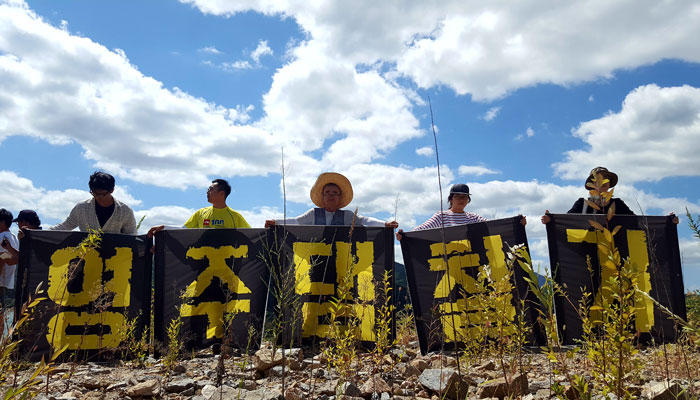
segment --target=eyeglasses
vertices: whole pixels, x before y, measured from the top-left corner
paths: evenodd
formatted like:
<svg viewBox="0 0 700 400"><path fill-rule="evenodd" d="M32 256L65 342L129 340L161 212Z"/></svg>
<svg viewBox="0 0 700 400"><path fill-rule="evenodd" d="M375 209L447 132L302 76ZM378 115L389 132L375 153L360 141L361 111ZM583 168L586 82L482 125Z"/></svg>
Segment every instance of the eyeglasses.
<svg viewBox="0 0 700 400"><path fill-rule="evenodd" d="M95 197L104 197L109 195L112 193L109 191L105 191L99 192L91 190L90 193Z"/></svg>
<svg viewBox="0 0 700 400"><path fill-rule="evenodd" d="M323 196L328 197L339 197L341 194L337 192L325 192L324 191Z"/></svg>
<svg viewBox="0 0 700 400"><path fill-rule="evenodd" d="M460 200L467 200L471 197L469 195L461 194L454 194L453 197L453 199Z"/></svg>

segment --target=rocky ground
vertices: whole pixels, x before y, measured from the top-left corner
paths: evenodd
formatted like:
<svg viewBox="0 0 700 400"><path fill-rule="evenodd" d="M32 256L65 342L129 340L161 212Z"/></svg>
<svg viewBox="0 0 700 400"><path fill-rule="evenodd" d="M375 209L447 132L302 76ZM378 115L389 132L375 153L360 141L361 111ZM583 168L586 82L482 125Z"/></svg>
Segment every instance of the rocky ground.
<svg viewBox="0 0 700 400"><path fill-rule="evenodd" d="M503 398L546 399L554 396L551 386L557 382L568 388L564 375L555 375L545 355L537 352L526 354L521 361L523 374L508 372L508 383L503 377L503 371L496 360L484 359L467 366L464 362L458 371L456 358L442 354L420 355L415 342L405 346L397 347L380 359L364 353L354 361L347 377L338 376L321 354L315 354L309 350L296 349L286 350L287 362L284 369L280 350L273 358L271 348L264 348L249 356L235 355L224 360L222 373L220 355L214 355L211 350L202 351L180 361L168 372L162 362L151 358L142 367L128 362L104 363L58 364L49 381L48 388L44 382L36 399L116 399L139 398L174 399L278 399L299 400L322 399L424 399ZM670 348L651 348L643 350L639 359L644 365L643 370L628 388L637 398L654 399L698 398L694 393L700 393L700 380L695 356L687 358ZM590 377L590 367L584 360L573 358L569 366ZM17 374L16 381L20 382L33 372L31 366ZM665 381L666 375L674 378ZM7 389L0 386L0 393Z"/></svg>

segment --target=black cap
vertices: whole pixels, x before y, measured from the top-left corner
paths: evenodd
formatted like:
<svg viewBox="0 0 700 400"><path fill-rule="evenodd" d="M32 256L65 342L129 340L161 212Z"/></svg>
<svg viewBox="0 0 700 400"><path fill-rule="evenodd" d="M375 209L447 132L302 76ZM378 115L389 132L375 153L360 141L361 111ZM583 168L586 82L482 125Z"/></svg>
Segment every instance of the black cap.
<svg viewBox="0 0 700 400"><path fill-rule="evenodd" d="M37 227L41 225L41 222L39 218L37 213L33 210L22 210L12 222L25 221L29 223L29 224Z"/></svg>
<svg viewBox="0 0 700 400"><path fill-rule="evenodd" d="M470 195L470 193L468 185L464 184L457 184L453 185L450 191L450 196L454 194L463 194Z"/></svg>

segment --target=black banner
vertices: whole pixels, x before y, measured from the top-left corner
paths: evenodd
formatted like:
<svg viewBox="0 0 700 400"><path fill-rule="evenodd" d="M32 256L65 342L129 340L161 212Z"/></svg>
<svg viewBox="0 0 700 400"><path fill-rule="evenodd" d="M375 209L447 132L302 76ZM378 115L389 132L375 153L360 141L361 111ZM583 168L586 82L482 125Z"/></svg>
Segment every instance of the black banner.
<svg viewBox="0 0 700 400"><path fill-rule="evenodd" d="M476 303L478 273L488 264L492 280L497 281L508 274L506 257L509 247L521 244L527 247L527 239L524 227L521 223L521 216L509 218L444 228L444 243L441 229L434 229L404 233L401 244L421 350L423 354L431 351L462 347L473 335L473 331L483 324L483 314L477 311L489 307ZM527 323L533 329L529 339L532 344L542 344L544 340L536 323L535 299L529 295L527 282L523 280L524 270L515 267L509 287L511 291L509 304L504 304L505 310L493 310L515 319L519 299L528 299L530 306L525 310ZM443 260L446 252L447 267Z"/></svg>
<svg viewBox="0 0 700 400"><path fill-rule="evenodd" d="M547 226L548 243L554 280L566 288L569 302L560 297L556 299L557 320L561 337L565 344L574 344L582 335L581 321L574 307L579 305L582 297L582 289L592 294L590 301L598 304L608 289L606 283L614 271L613 265L601 267L600 260L608 261L608 256L598 244L604 240L603 232L593 229L589 221L594 220L605 227L606 223L604 215L554 214ZM614 235L614 243L620 253L620 260L629 258L638 288L680 317L686 319L685 299L676 226L669 217L620 216L613 217L608 226L611 232L617 225L622 229ZM640 333L643 341L650 337L657 342L676 340L677 332L673 322L649 299L638 293L634 299L634 330ZM586 257L591 259L592 274L588 271Z"/></svg>
<svg viewBox="0 0 700 400"><path fill-rule="evenodd" d="M41 282L45 298L35 307L30 310L31 317L18 333L21 338L21 357L31 360L47 358L65 347L70 352L79 352L87 357L118 348L127 334L127 325L132 325L137 339L149 323L151 276L151 254L147 248L145 236L110 234L101 234L99 246L95 247L83 241L89 236L83 232L51 231L32 230L28 232L22 240L17 282L16 314Z"/></svg>
<svg viewBox="0 0 700 400"><path fill-rule="evenodd" d="M336 320L336 324L352 325L365 346L371 346L376 339L379 307L388 306L382 289L386 271L392 304L394 297L394 258L392 229L375 227L323 226L289 226L277 226L275 240L283 251L277 252L283 256L272 261L274 275L289 282L273 283L272 287L290 288L296 295L280 306L285 319L289 322L285 341L309 343L329 336L331 308L331 302L340 300L352 308L353 320ZM394 311L392 306L388 320L391 338L395 336Z"/></svg>
<svg viewBox="0 0 700 400"><path fill-rule="evenodd" d="M221 343L227 326L230 335L228 344L233 347L255 349L259 347L263 328L268 287L269 271L265 261L265 245L268 241L269 229L178 229L159 232L156 236L154 321L156 338L166 344L169 339L167 330L170 324L179 320L182 324L179 331L178 339L184 342L186 349L203 348L215 343Z"/></svg>

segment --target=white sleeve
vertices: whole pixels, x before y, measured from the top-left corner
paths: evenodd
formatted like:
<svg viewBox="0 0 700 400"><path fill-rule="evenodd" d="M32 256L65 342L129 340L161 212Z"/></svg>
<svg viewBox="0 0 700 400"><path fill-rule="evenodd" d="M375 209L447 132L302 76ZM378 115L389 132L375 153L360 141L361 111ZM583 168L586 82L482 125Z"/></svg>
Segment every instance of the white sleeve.
<svg viewBox="0 0 700 400"><path fill-rule="evenodd" d="M19 239L13 234L11 235L10 235L8 239L10 244L12 248L19 251Z"/></svg>
<svg viewBox="0 0 700 400"><path fill-rule="evenodd" d="M312 208L306 212L294 218L280 219L275 220L276 224L299 225L314 225L314 209Z"/></svg>
<svg viewBox="0 0 700 400"><path fill-rule="evenodd" d="M357 218L358 221L361 226L372 227L385 227L386 224L385 221L380 220L372 217L369 217L358 215Z"/></svg>

